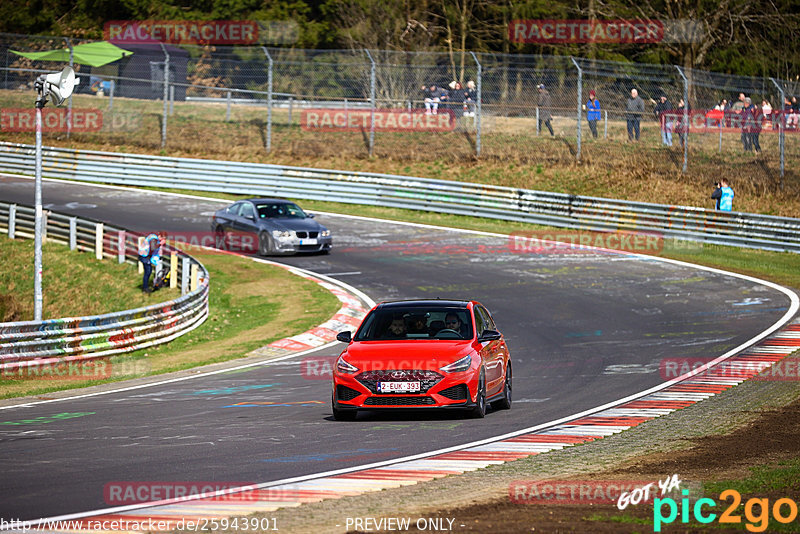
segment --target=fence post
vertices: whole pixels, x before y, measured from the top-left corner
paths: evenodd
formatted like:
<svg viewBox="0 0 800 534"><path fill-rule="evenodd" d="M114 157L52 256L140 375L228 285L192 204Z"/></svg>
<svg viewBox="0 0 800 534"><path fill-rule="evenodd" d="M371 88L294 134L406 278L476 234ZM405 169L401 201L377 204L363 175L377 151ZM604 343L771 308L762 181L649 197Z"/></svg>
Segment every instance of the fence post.
<svg viewBox="0 0 800 534"><path fill-rule="evenodd" d="M287 123L290 127L293 123L292 117L293 105L293 98L294 97L290 96L288 102L288 118Z"/></svg>
<svg viewBox="0 0 800 534"><path fill-rule="evenodd" d="M172 84L170 85L169 86L169 115L172 115L174 112L175 87L173 84Z"/></svg>
<svg viewBox="0 0 800 534"><path fill-rule="evenodd" d="M49 212L45 210L42 214L42 219L41 234L42 244L45 244L47 241L47 224Z"/></svg>
<svg viewBox="0 0 800 534"><path fill-rule="evenodd" d="M540 134L540 123L539 119L540 115L540 111L538 106L537 104L535 111L536 111L535 115L536 119L536 133L538 137Z"/></svg>
<svg viewBox="0 0 800 534"><path fill-rule="evenodd" d="M77 217L69 217L69 246L70 250L77 250Z"/></svg>
<svg viewBox="0 0 800 534"><path fill-rule="evenodd" d="M189 289L190 267L190 259L184 256L182 259L181 278L181 295L187 294Z"/></svg>
<svg viewBox="0 0 800 534"><path fill-rule="evenodd" d="M271 143L273 96L273 61L266 47L261 47L266 56L268 61L268 107L267 114L266 137L266 150L269 154L271 150Z"/></svg>
<svg viewBox="0 0 800 534"><path fill-rule="evenodd" d="M139 236L138 238L137 249L137 258L138 256L138 250L141 249L143 244L144 244L145 238L144 236ZM143 274L144 272L144 267L141 261L137 261L138 270L139 274Z"/></svg>
<svg viewBox="0 0 800 534"><path fill-rule="evenodd" d="M786 118L783 109L785 98L785 92L783 88L773 77L769 78L779 91L779 104L780 108L778 125L779 123L779 129L780 173L779 188L783 190L783 184L785 164L785 130L784 126ZM773 107L773 113L775 113L775 109Z"/></svg>
<svg viewBox="0 0 800 534"><path fill-rule="evenodd" d="M71 120L72 116L72 105L73 101L71 93L68 99L67 111L66 118L66 125L67 129L66 136L69 140L71 133L71 128L72 124ZM74 51L72 43L70 38L64 38L65 41L69 50L69 66L74 69Z"/></svg>
<svg viewBox="0 0 800 534"><path fill-rule="evenodd" d="M126 233L123 229L117 232L118 264L122 264L125 262L126 254Z"/></svg>
<svg viewBox="0 0 800 534"><path fill-rule="evenodd" d="M163 102L162 122L161 143L161 148L165 148L167 139L167 123L168 101L169 75L169 69L170 57L163 43L159 43L165 56L164 71Z"/></svg>
<svg viewBox="0 0 800 534"><path fill-rule="evenodd" d="M370 125L369 148L369 156L372 157L374 148L375 122L375 96L376 74L376 66L373 58L368 49L364 49L371 63L370 78L370 100L371 114Z"/></svg>
<svg viewBox="0 0 800 534"><path fill-rule="evenodd" d="M688 143L689 129L688 110L689 106L688 91L688 80L684 73L682 68L676 65L675 67L683 80L684 90L684 100L683 123L682 128L685 128L683 147L683 160L682 173L686 173L688 166Z"/></svg>
<svg viewBox="0 0 800 534"><path fill-rule="evenodd" d="M604 110L604 139L607 139L608 135L608 110Z"/></svg>
<svg viewBox="0 0 800 534"><path fill-rule="evenodd" d="M170 288L173 289L177 288L177 278L178 258L178 254L173 251L170 257Z"/></svg>
<svg viewBox="0 0 800 534"><path fill-rule="evenodd" d="M113 110L113 100L115 88L115 81L111 79L110 83L109 100L108 108L109 110Z"/></svg>
<svg viewBox="0 0 800 534"><path fill-rule="evenodd" d="M11 240L15 238L16 215L17 205L16 204L12 204L9 206L8 223L8 236Z"/></svg>
<svg viewBox="0 0 800 534"><path fill-rule="evenodd" d="M96 259L101 260L103 259L103 246L104 224L102 223L96 223L95 240L95 253Z"/></svg>
<svg viewBox="0 0 800 534"><path fill-rule="evenodd" d="M227 123L230 119L231 109L231 91L227 91L226 100L226 115L225 120Z"/></svg>
<svg viewBox="0 0 800 534"><path fill-rule="evenodd" d="M481 139L482 133L481 129L482 115L482 66L474 52L470 52L477 66L477 78L476 111L477 115L476 120L476 157L480 157L481 153Z"/></svg>
<svg viewBox="0 0 800 534"><path fill-rule="evenodd" d="M577 136L576 157L576 161L580 161L581 153L582 129L582 108L581 110L582 102L582 70L574 57L570 56L570 58L575 66L578 74L577 87Z"/></svg>

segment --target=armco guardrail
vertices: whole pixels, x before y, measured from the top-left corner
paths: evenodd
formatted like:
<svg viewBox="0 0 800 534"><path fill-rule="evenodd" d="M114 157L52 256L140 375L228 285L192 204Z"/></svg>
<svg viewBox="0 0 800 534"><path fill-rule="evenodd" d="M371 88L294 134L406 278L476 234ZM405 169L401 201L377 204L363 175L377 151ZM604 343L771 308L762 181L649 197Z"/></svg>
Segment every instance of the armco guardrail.
<svg viewBox="0 0 800 534"><path fill-rule="evenodd" d="M183 295L179 298L140 308L96 316L30 321L0 323L0 369L5 373L12 369L74 362L128 352L167 342L199 326L208 316L209 275L203 265L181 251L167 247L165 257L170 257L173 253L182 258L173 276L182 280ZM45 234L46 240L69 244L70 248L93 251L98 258L115 258L120 262L138 262L138 236L116 227L106 225L98 221L51 212L46 215ZM31 207L0 202L0 231L12 237L33 238L34 211Z"/></svg>
<svg viewBox="0 0 800 534"><path fill-rule="evenodd" d="M711 243L781 251L800 252L800 219L735 212L722 212L697 208L624 201L479 184L371 173L351 172L262 164L75 150L49 147L43 151L43 176L89 182L173 188L307 199L414 209L588 230L656 232L663 236ZM27 174L34 173L34 146L0 142L0 171Z"/></svg>

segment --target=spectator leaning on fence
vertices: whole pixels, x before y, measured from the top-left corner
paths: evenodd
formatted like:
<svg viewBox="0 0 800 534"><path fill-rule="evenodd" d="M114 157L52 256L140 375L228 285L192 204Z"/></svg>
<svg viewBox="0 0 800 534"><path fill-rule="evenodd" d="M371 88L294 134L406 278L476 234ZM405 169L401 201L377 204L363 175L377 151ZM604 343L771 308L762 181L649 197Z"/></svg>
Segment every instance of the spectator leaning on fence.
<svg viewBox="0 0 800 534"><path fill-rule="evenodd" d="M467 86L464 92L464 97L463 112L464 116L475 117L475 111L477 98L476 83L472 80L467 81Z"/></svg>
<svg viewBox="0 0 800 534"><path fill-rule="evenodd" d="M638 95L638 91L634 87L631 92L626 104L626 116L628 139L638 141L640 137L640 121L645 109L643 100Z"/></svg>
<svg viewBox="0 0 800 534"><path fill-rule="evenodd" d="M438 92L437 86L433 85L428 86L422 86L423 97L426 111L426 114L437 114L439 100L437 90Z"/></svg>
<svg viewBox="0 0 800 534"><path fill-rule="evenodd" d="M590 90L589 95L589 99L583 109L587 111L587 120L594 139L598 137L597 128L597 122L601 119L600 104L596 98L596 94L594 90Z"/></svg>
<svg viewBox="0 0 800 534"><path fill-rule="evenodd" d="M549 92L546 88L544 84L540 84L537 86L539 95L538 99L539 113L539 118L538 125L540 132L541 130L542 122L546 126L552 136L554 136L554 132L551 123L552 116L551 113L551 97Z"/></svg>
<svg viewBox="0 0 800 534"><path fill-rule="evenodd" d="M661 130L662 144L671 147L672 145L672 134L673 128L672 111L672 106L666 95L662 94L654 109L655 118L659 121Z"/></svg>

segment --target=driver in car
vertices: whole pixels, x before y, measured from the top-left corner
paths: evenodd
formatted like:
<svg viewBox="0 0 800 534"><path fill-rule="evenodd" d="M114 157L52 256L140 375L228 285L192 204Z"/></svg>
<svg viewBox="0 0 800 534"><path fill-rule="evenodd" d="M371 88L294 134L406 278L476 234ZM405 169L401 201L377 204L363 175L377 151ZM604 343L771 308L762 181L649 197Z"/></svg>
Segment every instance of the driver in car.
<svg viewBox="0 0 800 534"><path fill-rule="evenodd" d="M404 320L402 316L395 316L389 326L387 331L384 336L385 338L392 339L402 339L406 337L406 325Z"/></svg>
<svg viewBox="0 0 800 534"><path fill-rule="evenodd" d="M463 324L456 313L448 313L445 318L445 329L452 330L459 333L463 339L467 337L464 331Z"/></svg>

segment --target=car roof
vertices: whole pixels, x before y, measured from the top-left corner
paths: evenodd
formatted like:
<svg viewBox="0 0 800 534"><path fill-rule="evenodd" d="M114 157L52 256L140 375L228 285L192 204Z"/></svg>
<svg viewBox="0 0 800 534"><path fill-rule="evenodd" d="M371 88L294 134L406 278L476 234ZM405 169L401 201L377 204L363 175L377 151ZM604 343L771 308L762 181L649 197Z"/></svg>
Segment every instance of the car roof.
<svg viewBox="0 0 800 534"><path fill-rule="evenodd" d="M446 307L467 308L470 301L462 300L427 299L422 299L420 300L408 300L396 301L382 302L376 307L383 308L397 308L413 306L426 307L432 307L436 306L441 307Z"/></svg>
<svg viewBox="0 0 800 534"><path fill-rule="evenodd" d="M245 200L247 200L257 205L271 203L288 204L293 202L289 200L284 199L266 198L250 198Z"/></svg>

